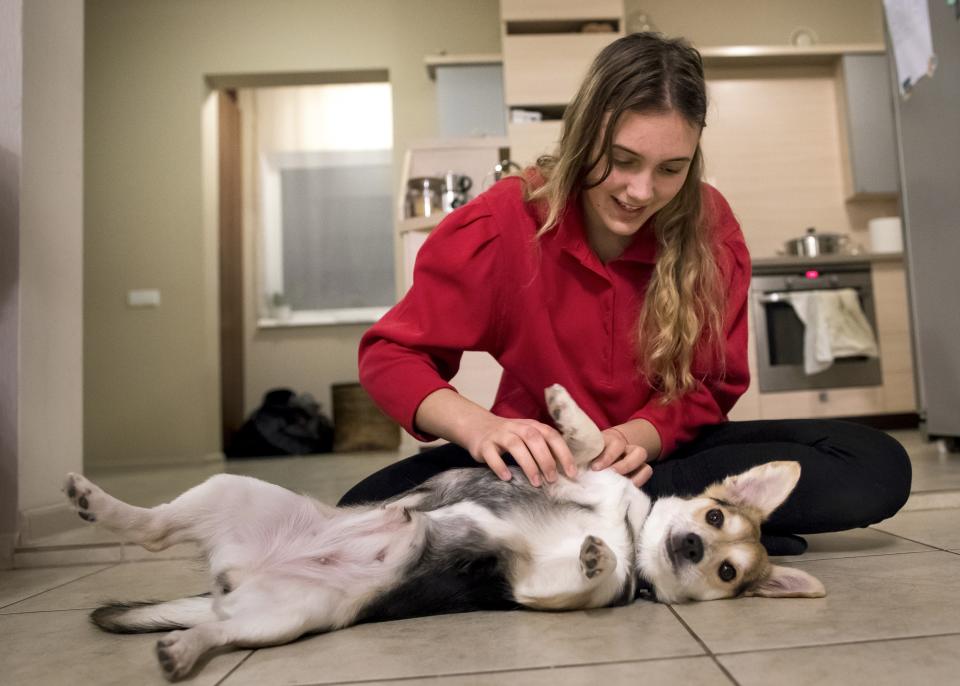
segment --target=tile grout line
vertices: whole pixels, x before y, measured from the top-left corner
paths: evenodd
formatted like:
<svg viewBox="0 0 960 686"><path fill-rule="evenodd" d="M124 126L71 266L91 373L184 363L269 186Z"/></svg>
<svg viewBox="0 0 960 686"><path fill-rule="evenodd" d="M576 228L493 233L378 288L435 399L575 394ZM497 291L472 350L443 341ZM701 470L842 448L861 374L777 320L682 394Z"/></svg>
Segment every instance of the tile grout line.
<svg viewBox="0 0 960 686"><path fill-rule="evenodd" d="M716 655L706 644L702 639L678 613L672 604L668 604L667 607L674 616L695 640L700 644L702 648L717 667L735 686L740 686L738 682L729 671L719 660Z"/></svg>
<svg viewBox="0 0 960 686"><path fill-rule="evenodd" d="M467 672L451 672L439 674L415 675L400 677L378 677L342 680L334 682L308 682L299 684L295 686L341 686L354 684L400 682L415 680L480 676L491 676L517 672L531 672L588 667L600 667L608 665L639 664L654 661L667 661L708 658L708 655L700 654L693 655L679 655L645 658L633 660L619 660L549 665L529 667L518 667Z"/></svg>
<svg viewBox="0 0 960 686"><path fill-rule="evenodd" d="M803 650L825 648L831 648L837 646L848 646L897 641L902 641L943 637L960 636L960 632L946 632L942 633L887 637L850 641L835 641L828 643L817 643L765 648L756 648L745 650L720 651L716 655L725 656L731 656L793 650Z"/></svg>
<svg viewBox="0 0 960 686"><path fill-rule="evenodd" d="M85 579L98 573L106 571L123 563L117 562L112 564L108 563L102 568L63 583L33 594L2 606L0 606L0 610L8 608L19 603L24 602L48 592L53 591L80 580ZM28 614L26 613L4 613L7 614Z"/></svg>
<svg viewBox="0 0 960 686"><path fill-rule="evenodd" d="M845 555L830 557L803 559L777 560L770 560L776 563L785 565L804 564L833 561L834 560L844 560L894 556L903 555L928 554L935 552L954 552L949 550L943 549L906 538L900 537L908 541L930 548L930 550L902 551L900 552L878 553L859 555Z"/></svg>
<svg viewBox="0 0 960 686"><path fill-rule="evenodd" d="M225 683L227 679L231 677L251 656L259 650L257 649L252 649L232 668L218 681L213 686L220 686Z"/></svg>
<svg viewBox="0 0 960 686"><path fill-rule="evenodd" d="M954 551L935 545L921 542L907 537L902 535L887 531L883 531L883 533L914 543L932 548L937 551L946 552L952 553ZM908 554L906 553L899 553L902 554Z"/></svg>

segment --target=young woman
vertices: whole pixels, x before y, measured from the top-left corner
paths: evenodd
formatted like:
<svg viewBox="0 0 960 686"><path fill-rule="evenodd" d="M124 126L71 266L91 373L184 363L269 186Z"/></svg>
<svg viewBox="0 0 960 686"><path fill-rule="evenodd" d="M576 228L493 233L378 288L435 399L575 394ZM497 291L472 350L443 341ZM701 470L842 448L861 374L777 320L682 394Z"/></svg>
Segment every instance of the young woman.
<svg viewBox="0 0 960 686"><path fill-rule="evenodd" d="M340 504L381 500L408 489L448 468L484 465L509 480L506 462L516 462L534 486L572 469L572 458L547 415L542 390L559 382L603 430L605 448L592 467L617 470L653 496L696 493L725 476L770 460L797 460L803 468L798 488L765 526L765 543L772 553L800 553L807 545L796 534L841 530L871 524L894 514L909 496L911 471L904 449L886 434L855 424L820 420L728 422L725 415L748 386L747 341L747 297L751 274L749 255L737 220L720 193L702 181L701 131L706 124L706 91L700 54L684 41L637 33L617 40L599 54L566 112L557 155L544 157L521 176L505 179L443 220L418 253L413 286L404 298L361 339L360 380L382 409L418 439L445 438L450 444L396 463L353 487ZM495 403L489 411L460 396L449 383L464 350L487 350L504 368Z"/></svg>

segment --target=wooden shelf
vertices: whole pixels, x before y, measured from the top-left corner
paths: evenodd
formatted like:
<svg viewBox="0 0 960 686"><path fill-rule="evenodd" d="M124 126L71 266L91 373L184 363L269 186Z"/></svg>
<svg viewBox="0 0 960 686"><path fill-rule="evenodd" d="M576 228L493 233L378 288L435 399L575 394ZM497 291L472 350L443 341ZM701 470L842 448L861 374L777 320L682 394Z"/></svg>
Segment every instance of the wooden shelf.
<svg viewBox="0 0 960 686"><path fill-rule="evenodd" d="M502 64L502 55L498 53L471 53L469 54L443 54L427 55L424 60L428 75L431 80L436 80L436 69L439 67L487 65Z"/></svg>
<svg viewBox="0 0 960 686"><path fill-rule="evenodd" d="M440 213L425 217L415 217L403 219L397 222L397 231L401 234L414 231L429 231L436 227L449 213Z"/></svg>
<svg viewBox="0 0 960 686"><path fill-rule="evenodd" d="M710 47L700 49L705 67L720 66L763 66L831 64L837 61L841 56L849 54L882 54L887 51L883 43L866 43L864 44L827 44L797 47L788 45L758 46L732 46Z"/></svg>

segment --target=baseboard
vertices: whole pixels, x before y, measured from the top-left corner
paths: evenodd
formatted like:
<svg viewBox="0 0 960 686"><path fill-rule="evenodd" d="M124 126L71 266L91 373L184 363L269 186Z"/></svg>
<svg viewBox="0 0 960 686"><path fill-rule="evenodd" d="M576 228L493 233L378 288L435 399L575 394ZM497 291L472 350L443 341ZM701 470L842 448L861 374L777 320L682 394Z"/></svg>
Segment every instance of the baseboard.
<svg viewBox="0 0 960 686"><path fill-rule="evenodd" d="M917 429L920 424L919 414L915 413L905 413L874 415L843 417L837 418L847 421L863 424L880 430L887 431L910 429Z"/></svg>
<svg viewBox="0 0 960 686"><path fill-rule="evenodd" d="M11 533L6 534L0 534L0 570L7 570L13 568L14 551L16 542L16 536Z"/></svg>
<svg viewBox="0 0 960 686"><path fill-rule="evenodd" d="M192 458L158 462L152 461L114 463L108 462L84 462L84 473L94 472L101 473L115 473L148 470L177 469L182 469L186 467L207 466L211 464L227 464L223 452L215 452Z"/></svg>
<svg viewBox="0 0 960 686"><path fill-rule="evenodd" d="M28 545L35 540L67 531L83 526L74 509L65 502L61 504L21 511L19 515L20 528L15 543L19 546Z"/></svg>

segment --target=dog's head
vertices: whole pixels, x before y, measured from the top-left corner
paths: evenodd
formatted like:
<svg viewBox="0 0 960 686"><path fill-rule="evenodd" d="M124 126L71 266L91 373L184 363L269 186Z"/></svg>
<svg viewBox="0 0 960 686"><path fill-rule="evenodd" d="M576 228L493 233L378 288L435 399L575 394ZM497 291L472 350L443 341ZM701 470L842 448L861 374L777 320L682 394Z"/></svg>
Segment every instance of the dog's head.
<svg viewBox="0 0 960 686"><path fill-rule="evenodd" d="M658 601L667 602L728 598L744 595L775 597L821 597L825 595L824 587L816 578L801 570L771 564L760 540L760 525L789 495L799 479L800 467L796 462L779 461L762 465L713 485L700 496L687 499L676 497L662 498L655 503L644 524L639 540L639 564L643 577L653 585Z"/></svg>

